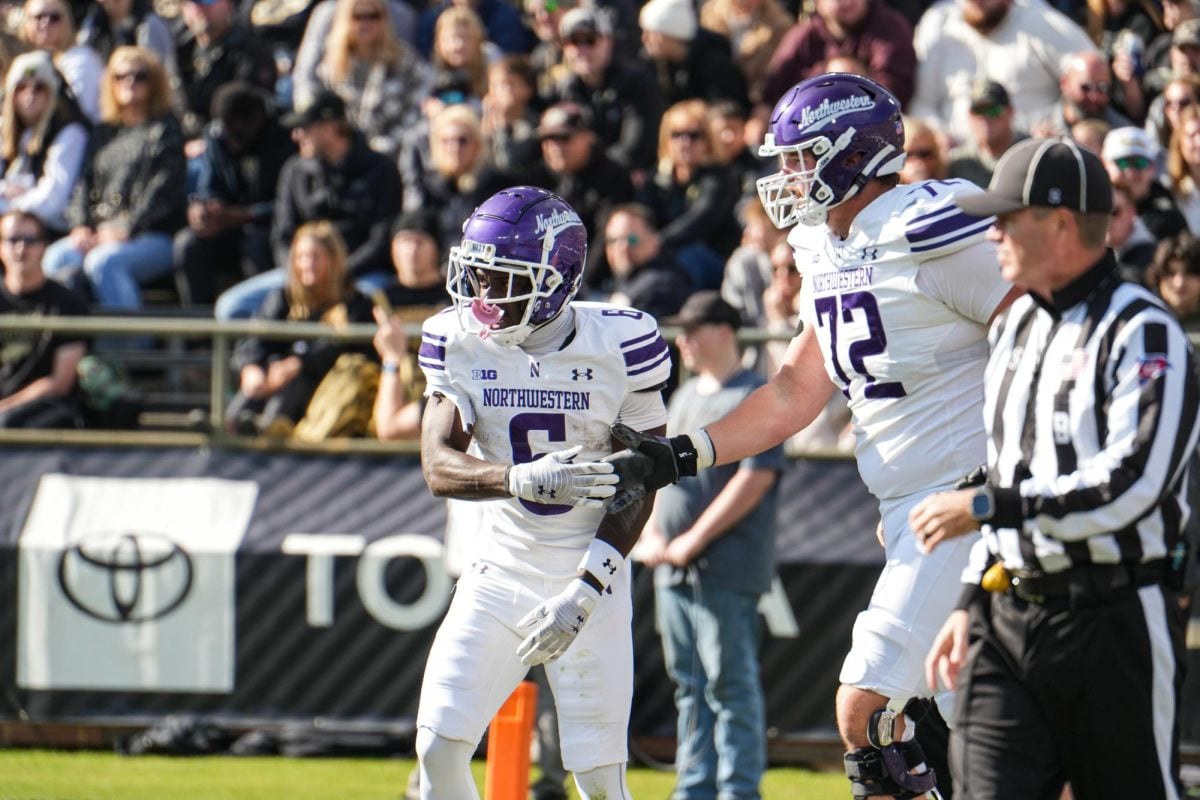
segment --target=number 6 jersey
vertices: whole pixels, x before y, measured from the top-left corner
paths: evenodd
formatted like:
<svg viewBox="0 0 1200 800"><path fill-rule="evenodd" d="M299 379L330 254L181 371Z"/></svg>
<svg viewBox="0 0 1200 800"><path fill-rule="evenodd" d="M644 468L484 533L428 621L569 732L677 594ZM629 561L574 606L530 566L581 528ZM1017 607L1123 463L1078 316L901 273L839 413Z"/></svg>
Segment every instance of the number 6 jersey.
<svg viewBox="0 0 1200 800"><path fill-rule="evenodd" d="M472 452L494 464L524 463L544 454L583 445L578 461L595 460L612 452L609 426L618 419L629 393L655 389L665 383L672 368L668 348L650 314L602 303L573 302L574 331L559 350L533 355L519 347L499 345L461 328L452 308L425 321L418 360L427 378L426 397L438 392L453 401L473 437ZM581 555L592 539L605 511L535 503L510 497L485 502L484 528L477 557L520 571L565 579L575 574Z"/></svg>
<svg viewBox="0 0 1200 800"><path fill-rule="evenodd" d="M981 191L966 181L950 180L901 185L884 193L857 214L844 241L824 226L796 226L788 236L802 277L801 318L817 335L829 376L848 399L855 423L856 455L863 480L874 495L886 500L951 483L986 460L982 413L982 380L988 352L987 321L1011 287L1000 277L994 246L984 238L992 220L965 215L953 203L954 196Z"/></svg>

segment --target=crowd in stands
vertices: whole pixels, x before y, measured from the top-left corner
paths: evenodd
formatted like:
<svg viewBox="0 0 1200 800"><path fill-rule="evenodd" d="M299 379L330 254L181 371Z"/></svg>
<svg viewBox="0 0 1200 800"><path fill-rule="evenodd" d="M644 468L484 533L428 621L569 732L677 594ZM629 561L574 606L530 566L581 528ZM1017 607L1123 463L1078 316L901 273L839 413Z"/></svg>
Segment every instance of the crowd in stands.
<svg viewBox="0 0 1200 800"><path fill-rule="evenodd" d="M21 233L0 242L5 278L0 313L46 307L42 279L8 279L22 256L36 248L40 273L79 301L74 305L55 292L49 308L64 313L139 313L148 287L188 314L381 324L374 347L245 341L232 359L239 389L229 409L231 431L295 435L316 392L344 354L363 359L380 387L359 433L410 439L419 428L419 379L402 326L446 304L443 262L474 205L503 186L532 183L560 194L579 211L591 239L583 297L631 304L667 321L693 292L718 288L751 327L795 330L798 275L755 196L755 180L777 168L755 155L771 108L780 94L801 79L832 70L866 74L890 88L905 106L907 160L902 180L962 178L985 186L1001 153L1025 136L1068 135L1101 155L1118 188L1110 241L1128 278L1145 281L1184 315L1194 316L1200 233L1200 0L675 0L317 0L283 3L266 0L27 0L1 3L0 213L16 213ZM777 346L748 347L746 361L767 372L780 358ZM0 378L20 373L6 339ZM55 361L36 347L43 379Z"/></svg>

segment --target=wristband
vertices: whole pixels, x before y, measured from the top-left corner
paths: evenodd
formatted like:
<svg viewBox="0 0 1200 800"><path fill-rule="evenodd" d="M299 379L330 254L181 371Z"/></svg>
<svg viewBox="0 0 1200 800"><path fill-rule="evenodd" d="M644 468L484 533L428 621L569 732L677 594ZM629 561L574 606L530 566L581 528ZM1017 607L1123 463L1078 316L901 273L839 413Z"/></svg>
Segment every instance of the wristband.
<svg viewBox="0 0 1200 800"><path fill-rule="evenodd" d="M715 463L715 447L712 442L711 438L705 428L701 428L696 431L688 435L696 452L697 469L702 469L710 467Z"/></svg>
<svg viewBox="0 0 1200 800"><path fill-rule="evenodd" d="M399 363L393 360L386 360L382 362L381 370L382 374L397 374L399 370Z"/></svg>
<svg viewBox="0 0 1200 800"><path fill-rule="evenodd" d="M600 586L602 590L607 588L615 575L623 567L624 557L612 545L602 540L593 538L578 567L580 572L591 576Z"/></svg>

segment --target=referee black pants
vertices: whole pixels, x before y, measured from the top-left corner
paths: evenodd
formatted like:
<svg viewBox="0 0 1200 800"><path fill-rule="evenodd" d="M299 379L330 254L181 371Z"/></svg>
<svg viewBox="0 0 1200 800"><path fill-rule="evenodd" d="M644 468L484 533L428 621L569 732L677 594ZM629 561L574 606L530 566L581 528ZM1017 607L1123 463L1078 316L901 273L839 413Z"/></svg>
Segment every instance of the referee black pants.
<svg viewBox="0 0 1200 800"><path fill-rule="evenodd" d="M1072 608L1065 599L1036 605L1009 594L992 595L991 603L972 610L970 651L960 679L951 744L952 772L958 800L1057 800L1066 781L1071 784L1076 800L1149 800L1178 798L1178 704L1183 675L1183 624L1172 594L1157 585L1119 590L1098 604Z"/></svg>

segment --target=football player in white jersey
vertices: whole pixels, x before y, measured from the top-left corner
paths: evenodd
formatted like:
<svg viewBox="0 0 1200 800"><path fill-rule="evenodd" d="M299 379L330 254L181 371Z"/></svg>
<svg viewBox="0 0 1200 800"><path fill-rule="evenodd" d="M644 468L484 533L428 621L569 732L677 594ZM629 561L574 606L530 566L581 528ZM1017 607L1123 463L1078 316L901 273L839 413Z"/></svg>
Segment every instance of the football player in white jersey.
<svg viewBox="0 0 1200 800"><path fill-rule="evenodd" d="M982 408L987 325L1017 294L1000 278L994 247L984 238L991 221L963 214L952 202L957 195L981 190L962 180L928 181L899 186L904 137L899 103L883 86L857 75L831 73L796 84L776 104L760 155L780 157L781 171L758 181L759 195L777 227L797 226L788 234L802 278L801 301L802 331L793 339L778 373L725 418L700 430L667 441L620 434L655 463L648 489L710 465L734 462L772 446L811 423L836 387L848 398L856 432L856 456L864 482L880 502L886 563L869 605L856 619L851 650L844 661L837 700L838 726L848 751L844 760L855 797L916 797L932 790L929 772L917 776L925 757L913 737L917 710L929 704L909 701L929 694L923 680L923 657L958 594L957 581L971 547L968 539L952 551L922 554L907 523L908 510L923 497L953 484L985 460ZM948 697L938 697L944 713ZM937 778L945 786L948 770Z"/></svg>
<svg viewBox="0 0 1200 800"><path fill-rule="evenodd" d="M660 390L670 371L670 355L652 316L608 304L573 302L585 263L587 236L578 214L560 198L539 188L513 187L487 198L465 222L462 243L450 251L448 287L455 306L425 321L418 359L426 376L428 402L422 425L422 467L434 495L484 501L481 534L429 654L420 698L417 743L423 799L460 800L477 797L469 763L487 724L532 664L543 663L557 703L563 760L583 798L629 798L625 777L627 732L633 681L630 586L626 558L649 513L650 503L637 501L611 513L604 508L618 478L611 464L599 460L617 450L609 429L617 420L640 431L663 434L667 417Z"/></svg>

